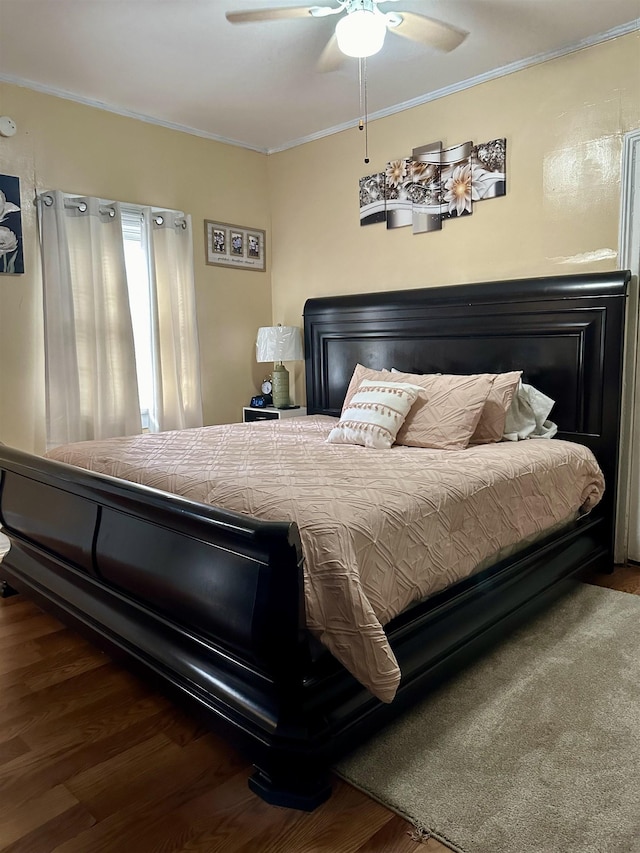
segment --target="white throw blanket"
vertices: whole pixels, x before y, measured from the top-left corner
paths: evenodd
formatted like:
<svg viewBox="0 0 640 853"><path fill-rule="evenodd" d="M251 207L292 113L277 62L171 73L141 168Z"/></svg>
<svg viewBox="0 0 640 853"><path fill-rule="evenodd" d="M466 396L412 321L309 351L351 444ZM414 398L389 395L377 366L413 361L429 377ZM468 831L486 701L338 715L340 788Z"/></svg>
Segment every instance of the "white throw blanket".
<svg viewBox="0 0 640 853"><path fill-rule="evenodd" d="M506 416L503 440L514 441L531 438L551 438L557 434L558 426L547 418L556 402L529 384L520 383Z"/></svg>

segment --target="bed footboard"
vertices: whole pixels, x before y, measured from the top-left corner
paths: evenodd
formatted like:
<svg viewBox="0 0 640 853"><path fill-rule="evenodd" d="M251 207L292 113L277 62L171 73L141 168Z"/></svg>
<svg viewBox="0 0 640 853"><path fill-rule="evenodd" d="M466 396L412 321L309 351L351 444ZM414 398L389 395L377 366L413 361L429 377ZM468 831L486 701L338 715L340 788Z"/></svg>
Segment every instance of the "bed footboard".
<svg viewBox="0 0 640 853"><path fill-rule="evenodd" d="M301 543L294 523L264 522L179 498L147 487L92 473L0 446L0 522L12 545L0 567L3 595L22 591L122 660L161 684L248 754L258 767L254 787L268 800L311 809L329 795L326 767L322 774L313 763L312 719L300 726L301 693L311 658L305 626Z"/></svg>

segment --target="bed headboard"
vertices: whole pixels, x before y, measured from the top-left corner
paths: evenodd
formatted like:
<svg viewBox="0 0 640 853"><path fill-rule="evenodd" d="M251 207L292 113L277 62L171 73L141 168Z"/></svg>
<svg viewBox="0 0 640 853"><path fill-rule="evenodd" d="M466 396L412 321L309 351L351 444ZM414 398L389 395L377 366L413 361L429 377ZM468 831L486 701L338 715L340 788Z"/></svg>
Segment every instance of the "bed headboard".
<svg viewBox="0 0 640 853"><path fill-rule="evenodd" d="M392 368L414 373L474 373L523 369L523 379L557 401L550 417L559 425L559 437L583 443L592 449L605 473L609 495L615 492L620 416L625 303L630 271L512 280L465 285L308 299L304 307L307 413L338 416L353 369L358 362L375 369Z"/></svg>

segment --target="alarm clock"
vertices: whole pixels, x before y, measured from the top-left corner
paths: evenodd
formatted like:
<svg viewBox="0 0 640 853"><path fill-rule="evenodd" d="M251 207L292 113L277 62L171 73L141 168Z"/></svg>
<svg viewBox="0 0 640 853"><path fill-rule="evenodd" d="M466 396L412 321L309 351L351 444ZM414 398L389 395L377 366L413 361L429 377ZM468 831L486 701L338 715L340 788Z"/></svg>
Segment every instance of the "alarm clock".
<svg viewBox="0 0 640 853"><path fill-rule="evenodd" d="M272 381L268 378L262 382L261 387L262 394L251 398L251 407L264 408L272 405L273 401L272 392Z"/></svg>
<svg viewBox="0 0 640 853"><path fill-rule="evenodd" d="M273 400L272 395L268 394L263 394L252 397L250 405L255 408L264 408L272 405Z"/></svg>

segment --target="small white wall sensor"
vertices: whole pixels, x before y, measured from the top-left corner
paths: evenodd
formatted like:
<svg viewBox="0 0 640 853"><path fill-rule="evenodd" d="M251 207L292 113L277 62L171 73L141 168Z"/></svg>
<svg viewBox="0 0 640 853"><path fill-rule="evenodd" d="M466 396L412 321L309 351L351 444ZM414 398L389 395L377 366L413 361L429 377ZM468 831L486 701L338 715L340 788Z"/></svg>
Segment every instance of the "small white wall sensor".
<svg viewBox="0 0 640 853"><path fill-rule="evenodd" d="M0 136L6 137L10 137L16 134L17 128L15 123L10 117L6 116L0 116Z"/></svg>

